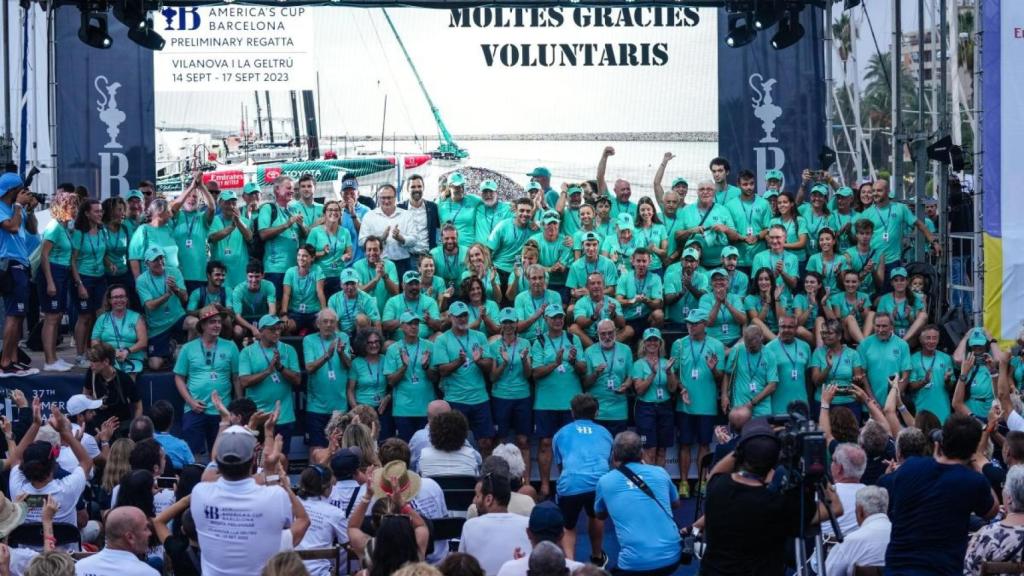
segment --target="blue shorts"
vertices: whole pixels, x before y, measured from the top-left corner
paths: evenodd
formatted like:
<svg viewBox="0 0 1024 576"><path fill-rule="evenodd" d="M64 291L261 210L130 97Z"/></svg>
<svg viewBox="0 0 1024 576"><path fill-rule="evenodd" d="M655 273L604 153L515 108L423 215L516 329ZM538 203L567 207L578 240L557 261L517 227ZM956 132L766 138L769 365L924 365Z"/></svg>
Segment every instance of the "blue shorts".
<svg viewBox="0 0 1024 576"><path fill-rule="evenodd" d="M670 400L666 401L653 403L641 401L636 401L635 416L636 430L643 440L644 448L667 448L672 446L675 434L673 402Z"/></svg>
<svg viewBox="0 0 1024 576"><path fill-rule="evenodd" d="M675 417L676 427L678 431L678 441L680 446L689 446L696 444L703 446L709 446L712 442L716 417L713 415L696 415L679 412L675 412Z"/></svg>
<svg viewBox="0 0 1024 576"><path fill-rule="evenodd" d="M58 264L51 263L49 264L52 279L57 293L53 296L48 295L46 278L44 274L40 274L37 280L38 292L41 313L46 314L62 314L66 311L65 306L67 292L69 272L69 267Z"/></svg>
<svg viewBox="0 0 1024 576"><path fill-rule="evenodd" d="M148 356L162 358L171 358L171 342L172 338L178 342L183 344L186 339L183 328L184 316L167 330L157 335L150 334L148 338Z"/></svg>
<svg viewBox="0 0 1024 576"><path fill-rule="evenodd" d="M394 416L394 422L397 436L406 442L409 442L415 432L423 428L427 423L427 417L413 417L403 416L405 417Z"/></svg>
<svg viewBox="0 0 1024 576"><path fill-rule="evenodd" d="M78 308L80 313L95 313L102 309L107 288L107 279L101 276L97 277L84 275L80 275L81 281L87 292L88 296L85 300L79 297L77 288L73 291Z"/></svg>
<svg viewBox="0 0 1024 576"><path fill-rule="evenodd" d="M317 330L316 325L316 313L303 313L288 311L288 317L296 324L296 330L300 331L304 330L308 332Z"/></svg>
<svg viewBox="0 0 1024 576"><path fill-rule="evenodd" d="M557 505L563 516L563 528L567 530L575 530L581 512L586 511L588 518L595 518L595 512L594 505L597 492L591 491L578 494L570 495L566 495L558 494L556 498Z"/></svg>
<svg viewBox="0 0 1024 576"><path fill-rule="evenodd" d="M311 412L305 412L305 422L304 422L308 445L312 447L328 447L328 440L325 433L326 427L330 420L333 414L322 414Z"/></svg>
<svg viewBox="0 0 1024 576"><path fill-rule="evenodd" d="M275 293L277 296L279 302L283 293L284 273L274 273L266 272L264 275L264 279L273 284L275 288Z"/></svg>
<svg viewBox="0 0 1024 576"><path fill-rule="evenodd" d="M533 433L532 416L532 401L529 397L513 400L494 397L491 401L493 417L497 426L497 436L499 440L505 440L514 433L521 436L529 436Z"/></svg>
<svg viewBox="0 0 1024 576"><path fill-rule="evenodd" d="M28 297L28 270L25 265L14 261L10 261L7 272L9 285L7 286L8 290L4 293L5 311L7 316L20 318L26 316Z"/></svg>
<svg viewBox="0 0 1024 576"><path fill-rule="evenodd" d="M486 401L478 404L469 404L450 402L451 408L460 412L465 416L468 421L470 429L477 440L493 438L495 434L490 402Z"/></svg>
<svg viewBox="0 0 1024 576"><path fill-rule="evenodd" d="M326 276L324 279L324 290L325 298L329 300L331 296L341 290L340 277L337 273L333 276Z"/></svg>
<svg viewBox="0 0 1024 576"><path fill-rule="evenodd" d="M534 410L535 436L542 439L550 439L563 427L573 422L572 414L570 410Z"/></svg>
<svg viewBox="0 0 1024 576"><path fill-rule="evenodd" d="M595 422L608 430L613 438L622 432L627 430L628 426L627 420L596 420Z"/></svg>

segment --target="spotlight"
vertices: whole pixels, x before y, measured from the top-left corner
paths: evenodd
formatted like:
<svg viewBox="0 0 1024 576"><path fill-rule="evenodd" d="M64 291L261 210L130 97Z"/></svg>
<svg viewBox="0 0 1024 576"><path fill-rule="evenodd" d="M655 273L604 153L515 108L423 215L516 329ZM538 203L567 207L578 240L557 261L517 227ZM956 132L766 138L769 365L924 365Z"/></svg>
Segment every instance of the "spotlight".
<svg viewBox="0 0 1024 576"><path fill-rule="evenodd" d="M849 10L854 8L861 4L861 0L844 0L844 10Z"/></svg>
<svg viewBox="0 0 1024 576"><path fill-rule="evenodd" d="M91 3L86 7L82 6L81 23L78 33L79 39L91 47L102 49L106 49L110 48L112 44L112 40L108 33L108 27L106 9L104 5L96 3Z"/></svg>
<svg viewBox="0 0 1024 576"><path fill-rule="evenodd" d="M136 30L143 30L146 26L146 11L141 0L122 0L113 5L112 11L116 19L125 25L129 31Z"/></svg>
<svg viewBox="0 0 1024 576"><path fill-rule="evenodd" d="M805 33L805 29L799 21L799 9L787 11L786 15L779 23L777 32L770 41L771 46L776 50L780 50L791 46L801 39Z"/></svg>
<svg viewBox="0 0 1024 576"><path fill-rule="evenodd" d="M753 41L756 36L756 30L753 24L753 15L749 12L739 14L728 14L728 34L725 41L728 46L734 48L746 45Z"/></svg>
<svg viewBox="0 0 1024 576"><path fill-rule="evenodd" d="M753 25L756 30L761 31L768 29L776 23L779 19L782 11L777 5L776 0L762 0L757 6L754 12Z"/></svg>
<svg viewBox="0 0 1024 576"><path fill-rule="evenodd" d="M163 49L165 42L161 35L154 31L152 16L147 14L140 27L130 28L127 35L130 40L143 47L152 50L158 51Z"/></svg>

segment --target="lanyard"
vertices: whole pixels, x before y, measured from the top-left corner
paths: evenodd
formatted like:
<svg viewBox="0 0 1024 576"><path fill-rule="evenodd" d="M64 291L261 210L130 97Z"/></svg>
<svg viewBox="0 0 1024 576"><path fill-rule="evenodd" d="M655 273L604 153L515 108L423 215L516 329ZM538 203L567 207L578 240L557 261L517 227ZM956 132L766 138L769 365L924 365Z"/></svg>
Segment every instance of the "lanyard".
<svg viewBox="0 0 1024 576"><path fill-rule="evenodd" d="M337 255L337 247L340 242L340 239L338 235L341 231L340 227L333 235L325 227L324 230L325 231L330 248L331 255L334 260L332 267L337 267L337 263L341 261L341 255Z"/></svg>
<svg viewBox="0 0 1024 576"><path fill-rule="evenodd" d="M185 212L185 218L187 222L188 231L187 234L187 238L191 239L194 228L199 218L198 214L191 213Z"/></svg>
<svg viewBox="0 0 1024 576"><path fill-rule="evenodd" d="M894 294L892 299L893 303L893 317L894 321L903 321L907 320L907 315L901 315L900 312L903 308L906 303L906 298L903 299L902 305L896 298Z"/></svg>
<svg viewBox="0 0 1024 576"><path fill-rule="evenodd" d="M377 369L375 374L374 371L371 367L371 364L369 360L365 358L363 360L371 377L375 380L377 390L380 389L380 382L382 370L379 357L378 356L377 365Z"/></svg>
<svg viewBox="0 0 1024 576"><path fill-rule="evenodd" d="M635 294L645 294L645 290L647 282L649 278L649 275L645 275L641 283L639 278L635 276L634 285L635 283Z"/></svg>
<svg viewBox="0 0 1024 576"><path fill-rule="evenodd" d="M584 267L586 274L589 278L590 273L598 272L600 261L600 255L595 260L594 266L592 271L590 267L589 262L585 257L584 261Z"/></svg>
<svg viewBox="0 0 1024 576"><path fill-rule="evenodd" d="M752 219L756 201L753 199L749 202L741 200L741 208L745 216L746 220L747 227L753 228L753 221ZM746 204L750 204L750 210L748 211L745 206Z"/></svg>
<svg viewBox="0 0 1024 576"><path fill-rule="evenodd" d="M419 367L420 363L419 356L419 352L421 345L422 339L417 338L416 346L414 351L410 355L410 365L414 370ZM404 348L408 354L410 348L407 342L403 342Z"/></svg>
<svg viewBox="0 0 1024 576"><path fill-rule="evenodd" d="M751 366L751 355L749 350L745 350L745 358L748 370L748 376L750 376L753 380L755 376L755 368L759 370L761 367L763 358L762 357L762 352L757 353L757 360L754 367Z"/></svg>
<svg viewBox="0 0 1024 576"><path fill-rule="evenodd" d="M512 345L511 348L504 343L504 340L502 343L502 349L507 352L509 352L509 366L513 365L516 362L517 354L516 354L519 343L518 337Z"/></svg>
<svg viewBox="0 0 1024 576"><path fill-rule="evenodd" d="M463 203L465 200L457 202L453 200L449 200L449 210L451 210L452 206L457 205L459 209L455 211L450 214L450 221L454 224L458 216L461 212L464 207Z"/></svg>
<svg viewBox="0 0 1024 576"><path fill-rule="evenodd" d="M337 338L337 334L329 342L329 344L324 344L324 340L322 337L318 340L321 344L322 349L322 353L326 355L328 348L333 347ZM335 356L333 353L328 360L329 364L333 362Z"/></svg>
<svg viewBox="0 0 1024 576"><path fill-rule="evenodd" d="M470 338L467 330L466 339L466 345L464 345L460 337L453 332L452 335L455 339L457 343L467 356L467 360L473 358L469 348L467 346L470 342L469 343Z"/></svg>
<svg viewBox="0 0 1024 576"><path fill-rule="evenodd" d="M933 369L937 361L938 357L937 353L933 353L931 362L927 370L924 365L924 354L922 353L920 357L920 363L922 371L926 374L930 373Z"/></svg>
<svg viewBox="0 0 1024 576"><path fill-rule="evenodd" d="M614 364L617 352L617 346L613 343L611 352L611 356L610 361L603 348L600 348L599 350L605 362L607 368L605 368L611 372L614 368Z"/></svg>
<svg viewBox="0 0 1024 576"><path fill-rule="evenodd" d="M695 368L699 368L700 363L699 359L703 357L704 350L707 343L706 339L701 342L701 346L699 352L694 351L693 339L691 337L689 340L689 345L691 352L692 359L695 365Z"/></svg>
<svg viewBox="0 0 1024 576"><path fill-rule="evenodd" d="M515 236L516 248L520 248L525 241L528 236L530 232L530 226L531 225L527 224L521 228L523 230L515 230ZM512 227L516 228L515 226Z"/></svg>
<svg viewBox="0 0 1024 576"><path fill-rule="evenodd" d="M491 212L489 218L485 213L485 218L487 218L488 227L487 230L493 230L494 226L494 220L497 214L500 204L496 204L490 208ZM487 207L484 208L486 213Z"/></svg>
<svg viewBox="0 0 1024 576"><path fill-rule="evenodd" d="M200 338L200 341L204 354L206 365L212 369L213 365L219 346L219 341L214 342L212 350L208 349L205 343Z"/></svg>
<svg viewBox="0 0 1024 576"><path fill-rule="evenodd" d="M419 299L417 299L415 307L416 308L410 307L408 298L403 298L404 305L406 311L412 312L418 315L421 307L421 303Z"/></svg>
<svg viewBox="0 0 1024 576"><path fill-rule="evenodd" d="M160 293L160 291L154 276L150 275L150 281L155 293ZM165 277L161 277L164 279L164 287L166 291L166 281Z"/></svg>
<svg viewBox="0 0 1024 576"><path fill-rule="evenodd" d="M538 310L540 306L544 304L546 300L546 293L539 298L533 298L531 294L531 300L534 307L534 311Z"/></svg>
<svg viewBox="0 0 1024 576"><path fill-rule="evenodd" d="M91 234L87 232L83 233L83 234L89 245L92 250L93 256L97 257L99 253L99 248L102 242L99 238L99 232L97 229L96 234ZM95 239L91 238L95 235Z"/></svg>
<svg viewBox="0 0 1024 576"><path fill-rule="evenodd" d="M453 273L455 270L459 258L458 247L456 249L456 253L453 257L449 258L448 254L442 251L445 263L446 270L448 274L454 276Z"/></svg>
<svg viewBox="0 0 1024 576"><path fill-rule="evenodd" d="M303 298L307 298L309 294L309 290L310 284L312 280L312 269L308 270L305 276L301 276L299 271L297 268L296 275L298 280L301 281L300 291L300 296Z"/></svg>
<svg viewBox="0 0 1024 576"><path fill-rule="evenodd" d="M272 367L271 360L272 356L268 356L261 343L257 343L256 345L265 359L268 367ZM274 367L274 372L277 373L276 367Z"/></svg>
<svg viewBox="0 0 1024 576"><path fill-rule="evenodd" d="M558 348L556 350L554 339L548 336L547 340L551 345L553 353L553 358L557 356L558 351L562 351L564 353L566 337L564 330L560 335ZM563 362L567 360L564 359Z"/></svg>
<svg viewBox="0 0 1024 576"><path fill-rule="evenodd" d="M257 313L259 303L262 296L262 290L258 290L254 293L246 288L246 294L245 301L253 313ZM255 293L256 299L251 298Z"/></svg>
<svg viewBox="0 0 1024 576"><path fill-rule="evenodd" d="M780 341L780 347L783 352L789 361L793 368L796 368L797 364L796 362L796 358L790 354L786 347L786 344ZM795 348L795 343L794 346Z"/></svg>
<svg viewBox="0 0 1024 576"><path fill-rule="evenodd" d="M879 219L881 226L884 231L888 231L888 221L891 217L892 205L889 205L887 209L887 218L883 218L880 210L877 206L877 204L873 204Z"/></svg>
<svg viewBox="0 0 1024 576"><path fill-rule="evenodd" d="M844 344L839 354L835 361L831 364L833 365L826 375L826 380L827 380L834 376L838 367L841 363L846 350L846 346Z"/></svg>
<svg viewBox="0 0 1024 576"><path fill-rule="evenodd" d="M645 359L648 368L652 373L654 377L652 384L656 390L661 387L660 384L661 377L660 373L661 365L661 359L656 360L655 364L656 365L652 366L649 360Z"/></svg>
<svg viewBox="0 0 1024 576"><path fill-rule="evenodd" d="M107 314L107 319L114 333L117 345L117 349L121 349L121 335L124 330L124 325L127 320L127 311L124 316L121 320L121 325L120 330L114 321L112 312Z"/></svg>

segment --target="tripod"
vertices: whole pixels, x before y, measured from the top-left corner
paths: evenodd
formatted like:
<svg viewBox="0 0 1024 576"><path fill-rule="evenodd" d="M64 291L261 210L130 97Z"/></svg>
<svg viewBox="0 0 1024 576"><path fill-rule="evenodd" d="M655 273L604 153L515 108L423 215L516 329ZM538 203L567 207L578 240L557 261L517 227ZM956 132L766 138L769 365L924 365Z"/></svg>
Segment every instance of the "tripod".
<svg viewBox="0 0 1024 576"><path fill-rule="evenodd" d="M826 576L823 541L819 524L810 525L802 524L799 538L795 541L794 552L796 571L796 576L809 576L814 573L809 566L805 546L808 536L814 536L814 555L817 567L817 576ZM824 505L834 536L838 542L843 542L843 535L837 520L831 508L831 501L825 492L823 480L818 480L811 486L800 485L802 490L814 490L814 506ZM801 505L801 519L804 513L802 504Z"/></svg>

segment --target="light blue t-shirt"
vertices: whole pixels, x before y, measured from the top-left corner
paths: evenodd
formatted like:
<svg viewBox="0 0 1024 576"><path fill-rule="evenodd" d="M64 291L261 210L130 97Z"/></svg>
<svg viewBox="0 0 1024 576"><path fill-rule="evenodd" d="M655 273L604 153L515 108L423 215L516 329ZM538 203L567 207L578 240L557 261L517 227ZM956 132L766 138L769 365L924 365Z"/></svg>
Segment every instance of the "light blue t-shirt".
<svg viewBox="0 0 1024 576"><path fill-rule="evenodd" d="M553 438L553 454L560 471L557 483L557 494L568 496L596 491L598 480L609 471L609 459L613 440L610 431L590 420L579 419L559 429Z"/></svg>
<svg viewBox="0 0 1024 576"><path fill-rule="evenodd" d="M657 503L636 487L621 472L614 470L607 473L598 482L594 508L599 513L606 513L615 519L614 526L620 549L617 566L623 570L640 571L663 567L678 561L680 553L680 540L676 524L666 511L671 510L672 503L678 500L678 494L667 472L662 467L630 462L627 467L639 476L657 498Z"/></svg>

